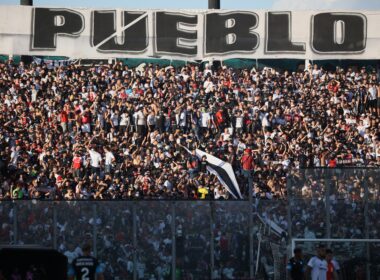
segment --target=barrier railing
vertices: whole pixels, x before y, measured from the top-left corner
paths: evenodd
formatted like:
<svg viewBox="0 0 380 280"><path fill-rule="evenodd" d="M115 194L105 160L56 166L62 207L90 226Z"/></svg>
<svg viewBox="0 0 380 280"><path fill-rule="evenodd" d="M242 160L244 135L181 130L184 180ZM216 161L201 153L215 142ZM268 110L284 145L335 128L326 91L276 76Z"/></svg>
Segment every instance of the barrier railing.
<svg viewBox="0 0 380 280"><path fill-rule="evenodd" d="M80 246L84 243L91 243L94 255L98 257L105 267L106 279L149 279L152 275L158 279L218 279L232 274L236 278L254 279L265 275L269 279L284 279L286 259L290 254L291 240L295 238L304 239L324 238L329 239L371 239L378 238L380 230L380 223L378 219L380 212L380 171L375 169L311 169L291 171L287 182L288 200L254 200L252 204L248 201L34 201L30 200L10 201L0 201L0 244L34 244L54 248L68 256L69 262L80 253ZM371 277L379 276L380 260L372 259L369 250L363 252L363 256L371 266L367 273L372 273ZM342 262L349 259L338 259ZM315 250L313 246L307 250Z"/></svg>

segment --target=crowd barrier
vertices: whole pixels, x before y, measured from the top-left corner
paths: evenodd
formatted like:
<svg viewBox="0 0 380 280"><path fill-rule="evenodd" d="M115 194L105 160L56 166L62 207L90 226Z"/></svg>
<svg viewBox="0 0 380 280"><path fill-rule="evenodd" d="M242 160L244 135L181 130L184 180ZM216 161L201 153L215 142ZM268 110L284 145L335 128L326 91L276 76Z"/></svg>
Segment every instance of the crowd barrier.
<svg viewBox="0 0 380 280"><path fill-rule="evenodd" d="M287 181L287 199L277 200L185 201L164 200L152 201L49 201L21 200L0 202L0 245L13 245L32 244L56 249L66 255L70 261L78 254L83 243L91 243L94 255L100 260L105 268L106 279L217 279L231 275L239 279L285 279L286 260L291 254L292 239L329 239L328 246L334 248L336 258L343 266L353 260L353 254L365 264L366 279L380 276L380 242L352 244L341 242L334 243L333 239L375 239L379 237L380 227L379 215L380 211L380 171L376 169L348 168L344 169L308 169L290 171ZM314 253L315 244L311 242L299 242L308 258Z"/></svg>

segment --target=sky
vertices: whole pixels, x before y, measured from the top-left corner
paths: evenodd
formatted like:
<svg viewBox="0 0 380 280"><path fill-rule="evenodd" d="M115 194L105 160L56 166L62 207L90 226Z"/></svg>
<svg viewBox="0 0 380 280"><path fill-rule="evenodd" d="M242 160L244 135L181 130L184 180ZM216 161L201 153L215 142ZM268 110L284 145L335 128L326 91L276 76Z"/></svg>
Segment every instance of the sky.
<svg viewBox="0 0 380 280"><path fill-rule="evenodd" d="M318 9L356 9L367 10L380 9L380 0L259 0L221 0L221 9L244 9L248 10L261 9L299 10ZM39 6L75 7L102 8L149 9L206 9L208 4L208 0L123 0L108 0L104 1L94 0L63 0L59 1L51 0L34 0L34 5ZM0 5L19 5L19 0L0 0Z"/></svg>

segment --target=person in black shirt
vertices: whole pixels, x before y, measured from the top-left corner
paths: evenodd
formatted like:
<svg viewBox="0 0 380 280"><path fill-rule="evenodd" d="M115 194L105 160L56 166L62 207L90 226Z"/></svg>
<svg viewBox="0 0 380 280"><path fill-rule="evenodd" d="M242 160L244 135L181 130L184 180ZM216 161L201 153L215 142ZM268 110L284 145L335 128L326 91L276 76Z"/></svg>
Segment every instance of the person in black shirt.
<svg viewBox="0 0 380 280"><path fill-rule="evenodd" d="M206 173L207 171L207 164L208 164L207 160L207 156L205 155L203 155L200 163L200 172L202 173Z"/></svg>
<svg viewBox="0 0 380 280"><path fill-rule="evenodd" d="M289 261L287 265L287 269L288 275L290 280L302 280L306 279L305 276L305 263L302 256L302 250L299 248L295 248L294 251L294 257L292 257Z"/></svg>
<svg viewBox="0 0 380 280"><path fill-rule="evenodd" d="M103 269L100 265L97 259L91 256L91 247L88 243L82 247L83 252L83 256L75 258L69 268L68 277L69 275L69 280L104 280Z"/></svg>
<svg viewBox="0 0 380 280"><path fill-rule="evenodd" d="M163 111L160 110L158 115L156 119L156 126L159 131L160 134L164 133L165 129L165 119L166 119Z"/></svg>
<svg viewBox="0 0 380 280"><path fill-rule="evenodd" d="M198 174L199 170L199 163L200 163L195 150L193 150L191 155L187 162L187 166L189 174L192 179Z"/></svg>

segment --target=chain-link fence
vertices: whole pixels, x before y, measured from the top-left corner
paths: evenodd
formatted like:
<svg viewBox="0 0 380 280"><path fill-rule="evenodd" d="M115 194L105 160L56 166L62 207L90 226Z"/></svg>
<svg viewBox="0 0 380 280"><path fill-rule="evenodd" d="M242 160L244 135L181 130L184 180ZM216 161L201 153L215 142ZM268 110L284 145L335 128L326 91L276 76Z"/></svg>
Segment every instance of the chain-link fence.
<svg viewBox="0 0 380 280"><path fill-rule="evenodd" d="M380 257L377 253L380 248L380 243L372 239L379 239L380 225L378 219L380 212L379 204L380 194L380 169L346 168L344 169L310 169L293 171L287 182L288 190L288 218L291 226L287 228L290 239L301 239L297 241L297 245L303 249L307 258L315 254L316 243L313 239L327 239L322 242L333 251L334 257L341 265L342 273L342 279L380 279ZM303 242L302 239L311 239Z"/></svg>
<svg viewBox="0 0 380 280"><path fill-rule="evenodd" d="M379 238L380 226L379 218L380 204L380 171L375 169L309 169L292 171L288 179L288 200L216 201L0 201L0 244L33 244L56 249L66 255L70 261L81 253L80 245L91 242L94 255L98 257L104 266L106 279L286 279L285 265L290 252L292 238L307 239L319 238L340 239L370 239ZM379 276L380 258L377 253L380 244L376 243L357 245L332 243L326 244L336 251L336 259L343 264L354 260L348 255L355 250L360 260L367 266L364 279L374 279ZM299 242L306 254L312 255L316 245L311 242Z"/></svg>

